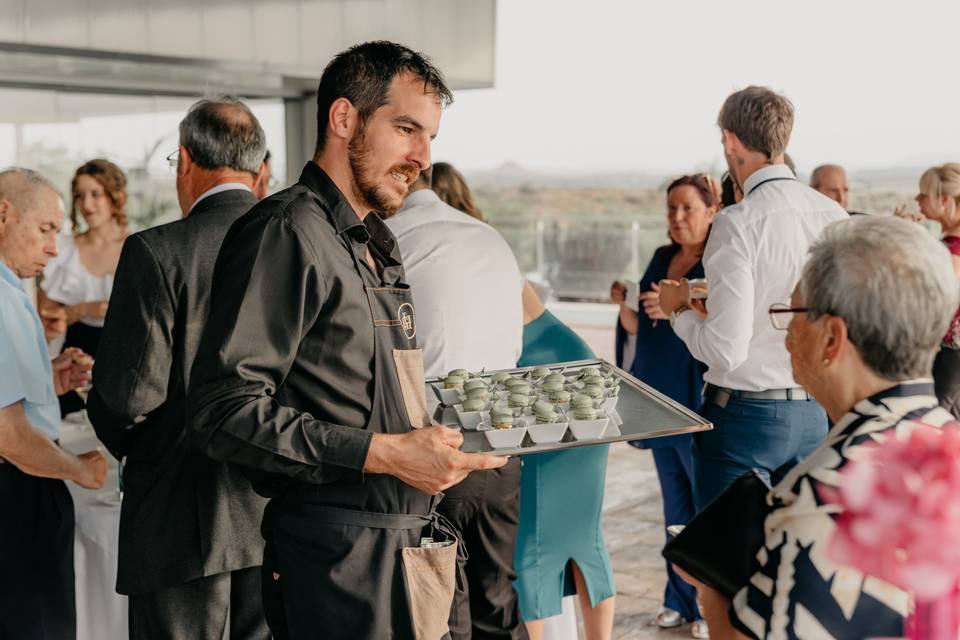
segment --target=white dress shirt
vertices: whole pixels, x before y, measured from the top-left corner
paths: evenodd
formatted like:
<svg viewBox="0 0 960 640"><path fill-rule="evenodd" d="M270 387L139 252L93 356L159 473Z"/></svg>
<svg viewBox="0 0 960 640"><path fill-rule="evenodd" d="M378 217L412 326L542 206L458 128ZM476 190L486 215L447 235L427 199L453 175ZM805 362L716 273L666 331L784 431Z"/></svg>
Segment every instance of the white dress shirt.
<svg viewBox="0 0 960 640"><path fill-rule="evenodd" d="M244 190L252 192L251 188L245 184L236 182L229 182L216 185L203 193L195 200L188 211L188 215L203 199L218 193L231 190Z"/></svg>
<svg viewBox="0 0 960 640"><path fill-rule="evenodd" d="M771 165L754 172L744 183L745 198L738 204L725 208L715 217L703 257L703 262L708 288L706 321L691 311L680 314L673 327L694 357L709 366L703 379L715 385L740 390L755 391L796 387L785 345L786 333L773 327L767 310L773 303L788 303L807 260L809 247L829 224L849 217L839 204L796 180L786 165Z"/></svg>
<svg viewBox="0 0 960 640"><path fill-rule="evenodd" d="M402 209L385 222L399 242L407 281L411 286L417 320L417 341L423 352L425 373L428 377L444 375L450 370L461 367L473 371L511 368L515 366L522 350L522 278L516 260L507 244L494 228L446 204L430 189L422 189L408 195Z"/></svg>

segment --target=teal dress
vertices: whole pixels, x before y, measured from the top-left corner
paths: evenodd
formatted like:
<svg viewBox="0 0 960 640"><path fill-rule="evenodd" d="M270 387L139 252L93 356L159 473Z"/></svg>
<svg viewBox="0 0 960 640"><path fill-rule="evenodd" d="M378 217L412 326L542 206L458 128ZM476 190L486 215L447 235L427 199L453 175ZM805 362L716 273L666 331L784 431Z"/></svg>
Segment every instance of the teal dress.
<svg viewBox="0 0 960 640"><path fill-rule="evenodd" d="M521 616L526 620L536 620L560 614L562 597L576 593L570 562L574 561L583 574L592 607L615 594L613 574L601 526L601 517L608 446L600 445L522 456L520 516L515 555L515 566L518 575L514 585L518 594ZM547 310L542 316L524 327L523 350L518 366L550 365L557 362L595 358L584 341Z"/></svg>

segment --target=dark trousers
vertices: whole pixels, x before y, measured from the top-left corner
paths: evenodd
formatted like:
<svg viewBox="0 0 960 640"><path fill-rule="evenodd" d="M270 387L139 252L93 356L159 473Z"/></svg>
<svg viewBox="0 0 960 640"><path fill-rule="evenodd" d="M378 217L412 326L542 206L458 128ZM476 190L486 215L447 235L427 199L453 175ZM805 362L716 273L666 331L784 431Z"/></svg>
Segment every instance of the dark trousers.
<svg viewBox="0 0 960 640"><path fill-rule="evenodd" d="M662 494L665 527L672 525L685 525L695 514L693 495L691 440L684 439L676 445L651 446ZM682 579L674 572L672 563L666 562L667 579L663 602L664 606L676 611L688 621L701 619L696 600L696 589ZM666 536L668 542L673 538L667 531Z"/></svg>
<svg viewBox="0 0 960 640"><path fill-rule="evenodd" d="M253 567L205 577L152 593L129 596L129 631L131 640L240 640L267 639L271 637L265 620L261 603L261 567Z"/></svg>
<svg viewBox="0 0 960 640"><path fill-rule="evenodd" d="M74 640L76 633L74 554L74 509L71 497L63 481L27 475L8 462L0 465L0 640Z"/></svg>
<svg viewBox="0 0 960 640"><path fill-rule="evenodd" d="M821 444L827 434L827 418L823 409L813 400L794 401L784 400L753 400L740 398L736 390L724 408L710 401L702 406L701 415L714 424L713 430L694 434L693 459L695 505L698 512L740 476L754 468L772 486L779 482L789 470Z"/></svg>
<svg viewBox="0 0 960 640"><path fill-rule="evenodd" d="M79 321L69 326L66 333L63 348L74 347L80 348L87 354L95 356L103 328L89 326ZM71 391L58 397L62 416L85 409L85 404L76 391Z"/></svg>
<svg viewBox="0 0 960 640"><path fill-rule="evenodd" d="M458 585L449 619L450 635L455 640L498 638L527 638L525 625L520 619L517 596L512 584L516 577L514 558L516 536L519 520L520 459L516 457L500 469L472 473L462 482L447 490L437 510L460 531L468 557L465 565L466 585Z"/></svg>

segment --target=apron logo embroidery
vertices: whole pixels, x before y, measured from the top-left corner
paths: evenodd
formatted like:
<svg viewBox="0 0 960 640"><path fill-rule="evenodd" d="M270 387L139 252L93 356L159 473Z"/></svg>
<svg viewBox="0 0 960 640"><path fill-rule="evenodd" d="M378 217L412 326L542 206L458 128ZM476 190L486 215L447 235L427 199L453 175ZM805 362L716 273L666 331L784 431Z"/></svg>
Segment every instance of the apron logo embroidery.
<svg viewBox="0 0 960 640"><path fill-rule="evenodd" d="M409 303L403 303L398 309L397 317L401 325L402 330L407 338L412 340L416 334L415 316L413 306Z"/></svg>

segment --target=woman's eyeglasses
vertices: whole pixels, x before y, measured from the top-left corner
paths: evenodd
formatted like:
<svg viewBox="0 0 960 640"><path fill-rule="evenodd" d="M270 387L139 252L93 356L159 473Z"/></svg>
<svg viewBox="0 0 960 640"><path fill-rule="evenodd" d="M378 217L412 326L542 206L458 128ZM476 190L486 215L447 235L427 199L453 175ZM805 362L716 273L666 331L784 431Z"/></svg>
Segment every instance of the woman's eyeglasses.
<svg viewBox="0 0 960 640"><path fill-rule="evenodd" d="M814 309L809 307L792 307L788 305L780 303L776 303L771 305L768 311L773 327L779 330L786 330L793 318L794 314L814 311Z"/></svg>

